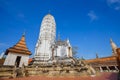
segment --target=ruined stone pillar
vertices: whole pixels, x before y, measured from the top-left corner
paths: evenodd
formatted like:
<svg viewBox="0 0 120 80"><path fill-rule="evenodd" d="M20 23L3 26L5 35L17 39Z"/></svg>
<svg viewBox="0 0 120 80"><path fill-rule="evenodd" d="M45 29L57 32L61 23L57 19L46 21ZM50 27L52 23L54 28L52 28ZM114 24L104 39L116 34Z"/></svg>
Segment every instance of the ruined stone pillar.
<svg viewBox="0 0 120 80"><path fill-rule="evenodd" d="M100 67L100 72L103 72L103 70L101 66Z"/></svg>
<svg viewBox="0 0 120 80"><path fill-rule="evenodd" d="M111 71L107 65L106 67L108 70L109 73Z"/></svg>
<svg viewBox="0 0 120 80"><path fill-rule="evenodd" d="M115 66L114 66L117 72L118 71L120 70Z"/></svg>

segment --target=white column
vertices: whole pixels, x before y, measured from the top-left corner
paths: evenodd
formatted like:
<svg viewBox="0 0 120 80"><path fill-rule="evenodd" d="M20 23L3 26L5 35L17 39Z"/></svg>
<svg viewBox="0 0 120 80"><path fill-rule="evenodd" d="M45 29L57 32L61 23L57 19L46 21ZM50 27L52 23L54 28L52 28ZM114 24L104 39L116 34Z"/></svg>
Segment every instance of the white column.
<svg viewBox="0 0 120 80"><path fill-rule="evenodd" d="M101 66L100 67L100 72L103 72L103 70Z"/></svg>
<svg viewBox="0 0 120 80"><path fill-rule="evenodd" d="M107 65L106 67L108 70L108 72L111 71Z"/></svg>
<svg viewBox="0 0 120 80"><path fill-rule="evenodd" d="M115 66L114 66L117 72L118 71L120 70Z"/></svg>

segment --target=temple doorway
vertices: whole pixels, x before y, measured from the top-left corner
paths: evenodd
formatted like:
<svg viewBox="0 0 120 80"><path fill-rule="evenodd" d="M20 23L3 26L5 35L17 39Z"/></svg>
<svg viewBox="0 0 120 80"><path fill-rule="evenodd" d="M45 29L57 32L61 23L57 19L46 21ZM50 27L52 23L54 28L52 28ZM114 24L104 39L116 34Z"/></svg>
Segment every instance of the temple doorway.
<svg viewBox="0 0 120 80"><path fill-rule="evenodd" d="M21 56L17 56L16 61L15 62L17 67L19 67L20 62L21 58Z"/></svg>

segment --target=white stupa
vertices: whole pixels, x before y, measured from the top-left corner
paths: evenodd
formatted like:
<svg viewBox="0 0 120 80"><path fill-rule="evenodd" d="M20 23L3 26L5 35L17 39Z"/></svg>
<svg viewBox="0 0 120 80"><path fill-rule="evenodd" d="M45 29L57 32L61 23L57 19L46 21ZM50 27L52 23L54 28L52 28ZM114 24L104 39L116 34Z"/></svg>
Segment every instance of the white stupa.
<svg viewBox="0 0 120 80"><path fill-rule="evenodd" d="M43 19L41 25L40 31L39 38L36 45L35 52L35 59L37 60L41 60L45 61L50 59L52 55L51 45L55 43L56 33L56 25L54 17L50 14L47 14Z"/></svg>

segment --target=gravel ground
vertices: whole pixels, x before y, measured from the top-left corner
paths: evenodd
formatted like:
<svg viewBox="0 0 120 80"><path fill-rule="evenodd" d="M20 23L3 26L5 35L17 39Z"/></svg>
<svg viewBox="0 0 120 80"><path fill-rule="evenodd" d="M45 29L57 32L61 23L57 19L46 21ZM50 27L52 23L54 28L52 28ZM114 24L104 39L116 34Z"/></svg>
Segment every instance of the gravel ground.
<svg viewBox="0 0 120 80"><path fill-rule="evenodd" d="M94 76L80 77L76 76L78 77L53 77L39 76L33 76L20 78L8 79L0 79L1 80L117 80L117 78L118 74L116 73L100 73L102 74L98 76Z"/></svg>

